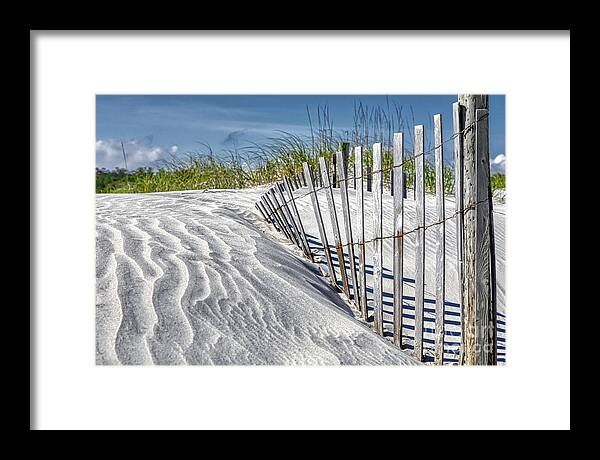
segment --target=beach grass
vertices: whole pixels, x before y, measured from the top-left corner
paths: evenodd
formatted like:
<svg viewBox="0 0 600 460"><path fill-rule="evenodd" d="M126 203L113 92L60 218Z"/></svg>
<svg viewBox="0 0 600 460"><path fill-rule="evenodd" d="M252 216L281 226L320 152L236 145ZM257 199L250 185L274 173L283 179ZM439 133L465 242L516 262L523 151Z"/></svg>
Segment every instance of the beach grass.
<svg viewBox="0 0 600 460"><path fill-rule="evenodd" d="M283 178L302 173L304 161L308 163L314 172L318 171L318 157L323 156L330 165L333 155L339 149L342 142L364 146L363 157L364 166L372 164L372 145L376 142L382 142L383 185L389 188L391 181L390 169L394 163L391 148L394 132L405 131L409 133L405 143L407 152L412 151L409 125L415 121L407 120L403 113L402 108L393 104L385 108L378 106L371 107L359 103L354 106L354 126L352 130L334 131L328 107L317 106L316 115L307 108L309 135L302 135L276 130L272 136L259 143L252 142L215 154L209 145L203 144L201 150L180 155L174 155L151 168L141 168L131 171L119 168L112 170L96 168L96 193L140 193L208 189L238 189L273 183ZM435 171L432 146L427 144L425 159L425 189L432 194L435 190ZM444 166L444 186L446 193L452 193L454 181L452 164ZM407 176L407 187L413 188L415 161L408 159L403 166ZM492 189L505 188L504 174L492 175ZM354 156L352 150L349 159L349 176L353 175Z"/></svg>

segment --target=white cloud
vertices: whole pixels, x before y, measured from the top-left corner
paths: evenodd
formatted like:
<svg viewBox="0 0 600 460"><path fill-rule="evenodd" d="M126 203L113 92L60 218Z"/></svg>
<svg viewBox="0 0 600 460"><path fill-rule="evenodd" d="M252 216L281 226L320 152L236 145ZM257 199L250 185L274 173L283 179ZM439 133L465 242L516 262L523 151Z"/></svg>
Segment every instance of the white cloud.
<svg viewBox="0 0 600 460"><path fill-rule="evenodd" d="M491 169L492 173L499 172L505 173L505 170L506 156L503 154L497 154L491 161Z"/></svg>
<svg viewBox="0 0 600 460"><path fill-rule="evenodd" d="M501 164L505 164L505 162L506 158L504 154L499 154L492 160L492 164L498 165Z"/></svg>
<svg viewBox="0 0 600 460"><path fill-rule="evenodd" d="M129 170L133 170L142 167L152 166L158 161L167 157L168 155L167 151L164 147L152 145L149 138L143 139L131 139L123 142L123 147L125 151L127 160L127 166ZM125 166L121 141L117 139L100 139L96 141L96 167L103 168L112 169L116 167L124 168ZM178 148L176 144L168 148L172 154L176 153Z"/></svg>

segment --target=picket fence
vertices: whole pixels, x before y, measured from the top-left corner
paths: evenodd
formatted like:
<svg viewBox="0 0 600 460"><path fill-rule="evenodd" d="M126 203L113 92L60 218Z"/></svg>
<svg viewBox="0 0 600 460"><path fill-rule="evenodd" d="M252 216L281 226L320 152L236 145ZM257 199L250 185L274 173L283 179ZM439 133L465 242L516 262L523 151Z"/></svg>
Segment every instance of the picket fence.
<svg viewBox="0 0 600 460"><path fill-rule="evenodd" d="M327 265L327 277L334 288L342 291L363 320L372 325L374 332L384 337L383 240L393 239L393 344L402 348L406 314L404 302L405 249L403 240L412 233L416 236L415 261L414 334L412 352L418 360L440 364L460 364L493 365L498 363L495 255L493 225L493 207L489 163L488 109L476 106L484 97L464 97L453 105L453 135L448 139L442 139L442 118L439 113L434 116L434 148L425 152L424 125L414 126L414 151L411 157L406 157L404 132L395 133L393 137L393 166L382 168L383 145L379 143L372 144L372 163L364 161L363 146L355 145L352 175L348 175L350 144L343 142L329 164L324 157L318 158L318 167L312 168L305 162L302 171L275 184L255 204L264 219L297 246L311 262L315 262L315 253L311 249L296 202L306 196L310 196L322 251ZM458 280L460 284L460 345L454 356L445 353L447 303L446 298L446 224L451 221L455 225ZM435 312L433 360L425 356L425 231L430 228L435 231ZM425 156L428 152L434 154L436 221L425 225ZM454 152L454 185L455 212L447 217L445 208L444 145L453 142ZM406 231L404 214L407 197L407 173L404 169L408 161L414 161L413 194L417 222L414 228ZM393 234L384 235L382 197L384 193L383 177L389 171L389 192L393 197ZM372 197L373 239L365 240L365 189ZM318 196L319 191L325 192L333 239L333 250L329 244ZM367 286L367 272L366 247L372 245L373 286ZM342 213L338 215L334 199L333 188L339 188ZM352 216L348 188L355 188L356 212ZM346 243L342 243L340 227L344 229ZM334 265L334 255L338 263L340 281ZM304 194L293 194L297 189L306 189ZM367 293L371 289L373 298L368 299Z"/></svg>

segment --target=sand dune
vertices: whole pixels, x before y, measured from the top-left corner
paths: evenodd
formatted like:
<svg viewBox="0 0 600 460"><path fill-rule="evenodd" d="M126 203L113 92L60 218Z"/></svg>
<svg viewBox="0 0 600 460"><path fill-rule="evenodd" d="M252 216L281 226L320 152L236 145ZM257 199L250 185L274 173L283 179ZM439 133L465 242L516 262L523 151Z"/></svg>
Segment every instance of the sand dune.
<svg viewBox="0 0 600 460"><path fill-rule="evenodd" d="M254 204L266 189L258 188L242 191L203 191L123 195L97 195L96 246L96 364L303 364L418 364L410 355L370 331L369 327L354 317L354 313L342 297L328 285L315 264L309 262L257 214ZM299 205L309 233L318 234L310 226L312 210L301 199Z"/></svg>

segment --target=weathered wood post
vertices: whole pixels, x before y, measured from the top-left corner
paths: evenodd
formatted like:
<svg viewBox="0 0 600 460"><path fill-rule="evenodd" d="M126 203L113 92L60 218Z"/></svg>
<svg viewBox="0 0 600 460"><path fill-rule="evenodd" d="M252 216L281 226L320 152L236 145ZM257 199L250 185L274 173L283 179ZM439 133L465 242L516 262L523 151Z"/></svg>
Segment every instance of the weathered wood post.
<svg viewBox="0 0 600 460"><path fill-rule="evenodd" d="M356 272L356 266L352 226L351 222L347 175L349 150L350 146L346 141L340 144L340 152L338 152L337 160L340 184L340 193L342 205L342 214L344 222L344 226L348 251L349 265L352 284L352 300L360 312L360 297L358 294L358 280Z"/></svg>
<svg viewBox="0 0 600 460"><path fill-rule="evenodd" d="M455 218L456 244L457 260L457 277L459 289L459 303L462 309L463 302L464 268L464 246L463 242L464 238L463 193L463 167L464 163L463 158L463 140L462 131L464 127L464 108L458 101L453 104L453 126L454 148L454 176ZM461 344L458 357L460 362L462 353L464 352L464 339L465 333L464 326L464 322L461 318Z"/></svg>
<svg viewBox="0 0 600 460"><path fill-rule="evenodd" d="M465 210L464 215L464 274L462 320L464 324L463 351L460 363L470 365L497 365L496 348L496 315L494 302L492 302L492 292L497 287L493 286L491 265L495 263L491 249L490 228L491 207L489 201L489 183L490 179L488 117L488 95L459 95L459 104L464 107L463 153L464 157L464 190L463 194Z"/></svg>
<svg viewBox="0 0 600 460"><path fill-rule="evenodd" d="M443 149L442 132L442 121L441 114L434 115L435 172L436 216L437 226L435 235L436 241L436 303L435 342L435 363L441 366L444 362L445 317L445 288L446 284L445 275L446 230L445 225L445 194Z"/></svg>
<svg viewBox="0 0 600 460"><path fill-rule="evenodd" d="M423 360L424 310L425 278L425 223L426 219L425 204L425 173L424 166L425 162L424 155L424 129L423 125L415 126L414 142L415 174L416 230L415 263L415 319L414 354L417 359Z"/></svg>
<svg viewBox="0 0 600 460"><path fill-rule="evenodd" d="M327 166L324 157L320 157L319 162L323 182L326 193L326 199L327 199L334 240L336 248L338 259L343 288L343 291L348 299L350 299L349 283L346 270L344 254L340 234L339 226L332 187L327 169Z"/></svg>
<svg viewBox="0 0 600 460"><path fill-rule="evenodd" d="M359 281L360 299L359 303L361 308L363 319L368 320L368 312L366 288L366 262L364 214L364 188L363 173L362 146L356 146L354 150L355 154L355 180L357 173L358 177L356 192L357 223L359 258Z"/></svg>
<svg viewBox="0 0 600 460"><path fill-rule="evenodd" d="M384 336L383 319L383 282L382 275L383 267L382 234L383 228L382 197L383 190L382 155L382 147L381 143L375 143L373 146L373 237L372 245L373 249L373 288L374 310L374 325L375 329L380 335Z"/></svg>
<svg viewBox="0 0 600 460"><path fill-rule="evenodd" d="M405 187L405 173L403 172L404 152L404 138L403 133L394 133L393 142L393 166L398 169L392 169L392 190L396 190L393 201L393 206L394 212L393 216L394 222L393 267L393 334L394 344L400 347L402 346L402 329L403 299L404 247L404 196L403 191Z"/></svg>
<svg viewBox="0 0 600 460"><path fill-rule="evenodd" d="M327 237L323 222L322 216L312 174L308 163L303 162L304 174L310 194L316 221L323 248L324 255L328 266L328 272L331 284L339 289L337 283L337 279L333 262L331 256Z"/></svg>

